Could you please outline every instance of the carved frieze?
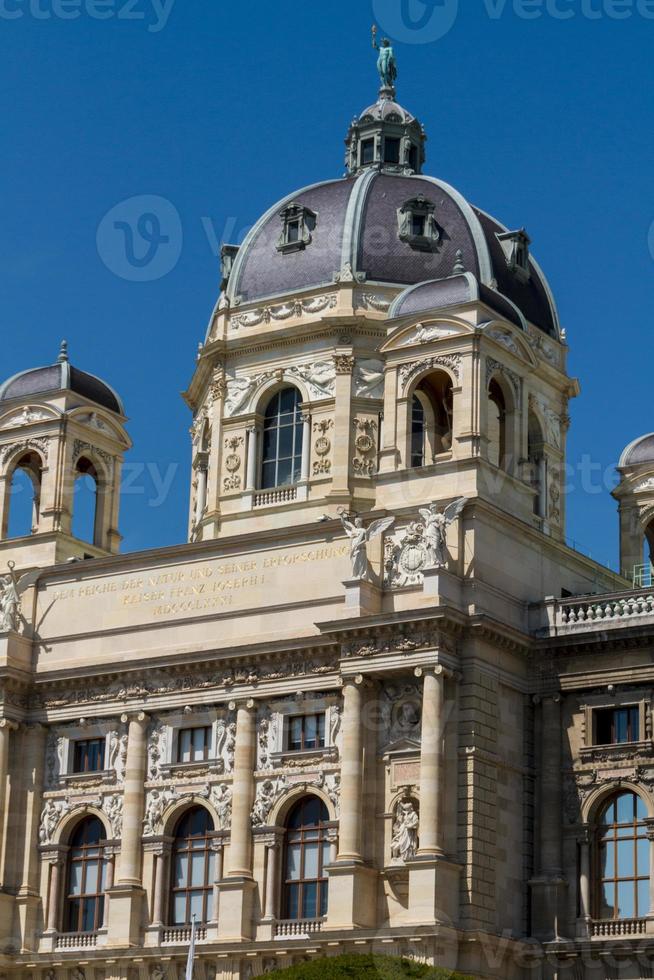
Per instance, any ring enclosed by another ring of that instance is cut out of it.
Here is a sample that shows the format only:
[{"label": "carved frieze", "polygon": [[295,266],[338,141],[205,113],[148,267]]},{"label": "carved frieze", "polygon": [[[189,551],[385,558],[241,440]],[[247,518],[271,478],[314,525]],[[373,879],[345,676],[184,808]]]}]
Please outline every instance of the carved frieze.
[{"label": "carved frieze", "polygon": [[299,318],[306,314],[314,315],[336,306],[337,300],[336,294],[328,294],[303,300],[296,299],[290,302],[272,306],[268,306],[231,316],[230,324],[233,329],[248,328],[277,321],[284,321],[294,317]]},{"label": "carved frieze", "polygon": [[47,461],[49,449],[49,440],[44,437],[33,437],[5,445],[0,448],[0,464],[4,465],[11,456],[21,451],[28,451],[31,449],[38,451]]},{"label": "carved frieze", "polygon": [[522,380],[516,373],[505,365],[490,357],[486,358],[486,387],[487,389],[494,375],[498,373],[504,376],[509,382],[514,392],[515,402],[516,406],[520,409],[522,402]]},{"label": "carved frieze", "polygon": [[400,387],[404,393],[415,378],[421,374],[439,367],[444,367],[450,370],[458,382],[460,379],[462,359],[460,355],[456,354],[449,355],[440,355],[418,361],[410,362],[400,366],[399,371]]},{"label": "carved frieze", "polygon": [[373,359],[357,360],[353,377],[354,391],[355,397],[380,400],[384,398],[384,361]]}]

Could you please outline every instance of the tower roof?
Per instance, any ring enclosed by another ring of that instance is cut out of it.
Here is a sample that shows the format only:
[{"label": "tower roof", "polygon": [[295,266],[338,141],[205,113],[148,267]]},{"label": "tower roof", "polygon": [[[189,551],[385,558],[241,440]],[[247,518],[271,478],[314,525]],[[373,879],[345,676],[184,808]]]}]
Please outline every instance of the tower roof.
[{"label": "tower roof", "polygon": [[63,340],[57,361],[53,365],[26,370],[15,375],[0,385],[0,403],[19,400],[25,400],[34,396],[49,394],[61,391],[73,392],[94,403],[119,415],[125,415],[122,401],[115,391],[104,381],[71,365],[68,358],[67,344]]}]

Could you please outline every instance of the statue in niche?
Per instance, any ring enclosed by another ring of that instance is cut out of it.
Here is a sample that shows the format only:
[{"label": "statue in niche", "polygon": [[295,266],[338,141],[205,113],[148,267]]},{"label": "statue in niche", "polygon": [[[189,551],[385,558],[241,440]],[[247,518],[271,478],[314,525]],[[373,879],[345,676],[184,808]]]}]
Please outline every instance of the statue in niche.
[{"label": "statue in niche", "polygon": [[424,523],[424,538],[427,551],[427,561],[426,568],[444,568],[447,563],[447,554],[446,539],[448,527],[459,517],[468,501],[467,497],[462,497],[452,503],[442,512],[437,511],[437,503],[432,503],[428,509],[421,509],[420,513]]},{"label": "statue in niche", "polygon": [[391,842],[391,855],[393,859],[406,862],[416,857],[418,846],[419,816],[412,801],[405,799],[399,802],[395,811],[395,818],[393,826],[393,836]]},{"label": "statue in niche", "polygon": [[339,515],[341,522],[350,542],[352,569],[352,578],[356,580],[365,580],[368,576],[368,565],[367,544],[381,535],[391,528],[395,522],[394,517],[374,521],[368,528],[364,527],[362,517],[348,515],[342,510]]}]

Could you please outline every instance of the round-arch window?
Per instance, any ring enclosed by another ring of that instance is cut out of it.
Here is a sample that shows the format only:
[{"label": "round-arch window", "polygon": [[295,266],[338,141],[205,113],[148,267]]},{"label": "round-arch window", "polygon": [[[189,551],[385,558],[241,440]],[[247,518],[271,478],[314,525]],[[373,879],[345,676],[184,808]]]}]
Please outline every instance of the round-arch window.
[{"label": "round-arch window", "polygon": [[204,807],[195,807],[183,816],[177,826],[173,850],[172,915],[172,925],[183,925],[192,924],[194,914],[198,923],[205,923],[211,920],[213,912],[214,856],[211,844],[214,827],[210,814]]},{"label": "round-arch window", "polygon": [[263,434],[261,488],[266,489],[296,484],[301,479],[301,470],[303,435],[303,427],[300,410],[301,398],[300,392],[293,386],[281,390],[272,398],[265,412]]},{"label": "round-arch window", "polygon": [[330,846],[328,835],[329,814],[323,801],[313,795],[303,799],[291,810],[286,825],[285,872],[284,879],[283,914],[286,919],[310,919],[324,917],[327,912],[327,879],[325,868],[330,859]]},{"label": "round-arch window", "polygon": [[645,821],[648,812],[640,796],[630,792],[623,792],[612,798],[601,812],[597,833],[598,888],[597,903],[597,919],[631,919],[644,917],[650,910],[650,848]]},{"label": "round-arch window", "polygon": [[106,837],[103,823],[97,817],[88,817],[77,826],[70,839],[70,847],[64,920],[64,928],[66,932],[94,932],[102,927],[104,914],[104,893],[106,873],[106,861],[103,847]]}]

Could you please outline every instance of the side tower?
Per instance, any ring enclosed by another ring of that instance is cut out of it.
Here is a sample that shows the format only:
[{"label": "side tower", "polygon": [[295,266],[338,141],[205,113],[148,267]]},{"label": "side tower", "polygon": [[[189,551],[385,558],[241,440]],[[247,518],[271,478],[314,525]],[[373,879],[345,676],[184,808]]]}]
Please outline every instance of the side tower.
[{"label": "side tower", "polygon": [[[0,564],[12,559],[19,568],[54,565],[73,558],[82,559],[118,553],[121,538],[118,529],[121,475],[124,453],[132,445],[125,430],[126,419],[121,399],[105,382],[70,365],[65,341],[55,364],[22,372],[0,385]],[[80,480],[87,484],[87,530],[82,537],[75,534],[76,505],[81,506]],[[24,494],[31,497],[31,526],[16,527],[14,510],[20,506],[23,516],[26,512]]]},{"label": "side tower", "polygon": [[634,586],[651,586],[652,562],[654,555],[654,433],[636,438],[622,453],[618,468],[620,483],[612,494],[619,504],[621,572],[624,576],[633,580]]}]

